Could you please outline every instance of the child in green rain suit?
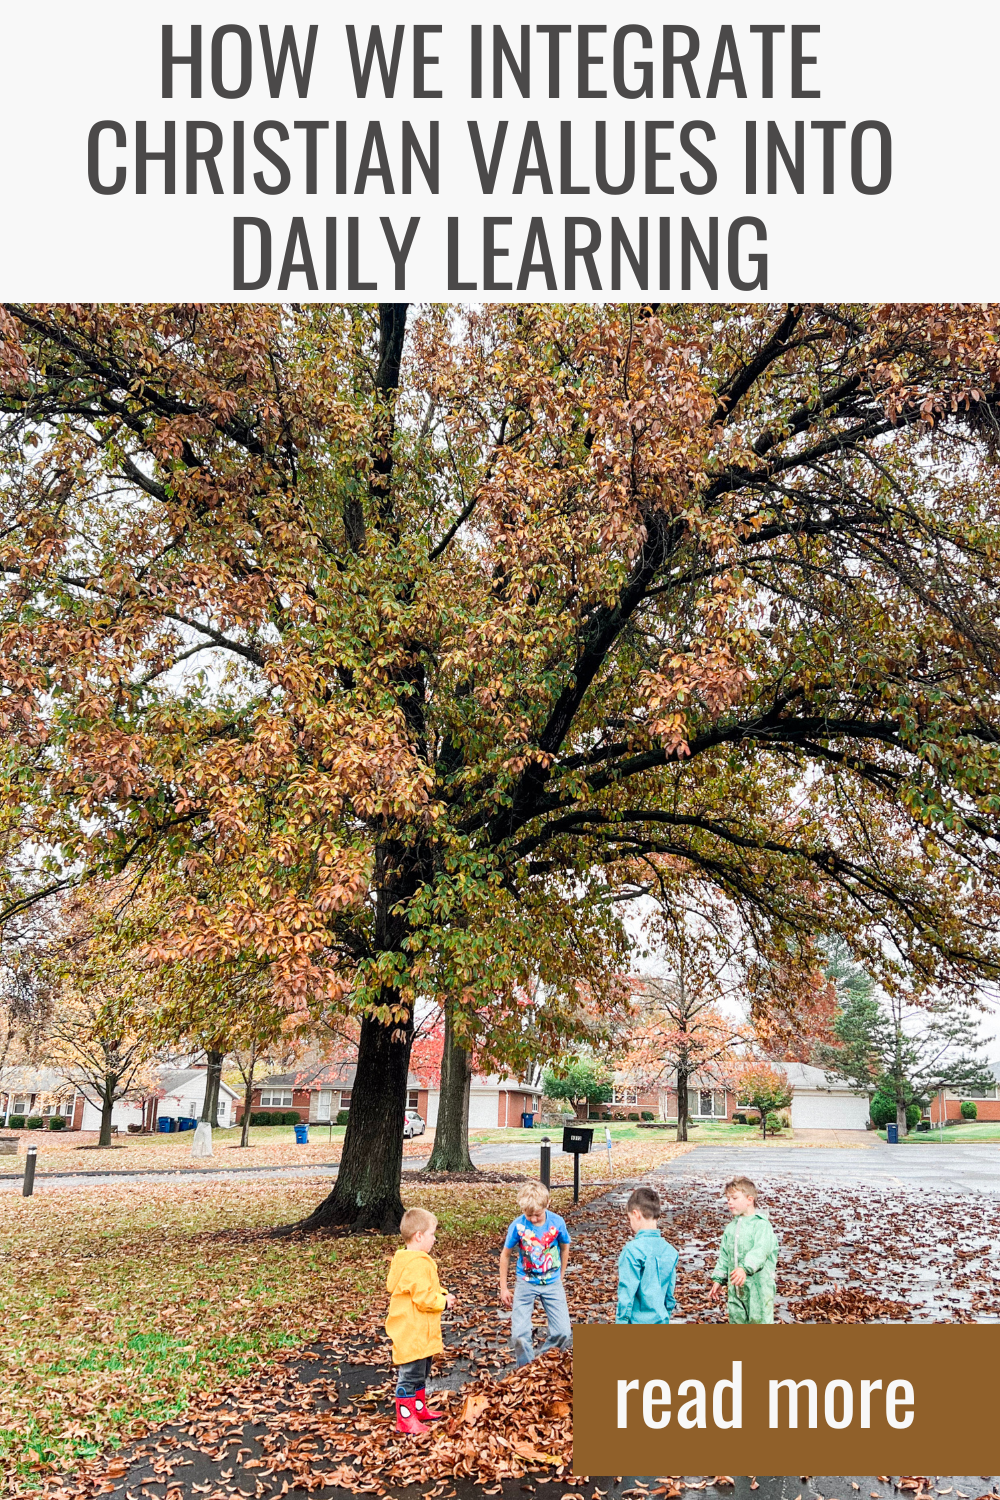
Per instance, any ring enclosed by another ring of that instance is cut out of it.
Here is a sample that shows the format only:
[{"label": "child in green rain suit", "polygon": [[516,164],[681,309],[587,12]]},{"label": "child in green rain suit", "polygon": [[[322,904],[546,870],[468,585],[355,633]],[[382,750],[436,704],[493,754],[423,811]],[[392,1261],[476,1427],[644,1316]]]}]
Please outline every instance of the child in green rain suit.
[{"label": "child in green rain suit", "polygon": [[725,1193],[733,1218],[724,1231],[715,1268],[711,1274],[713,1284],[711,1297],[719,1297],[724,1286],[728,1288],[727,1303],[728,1321],[732,1324],[772,1324],[774,1320],[775,1271],[779,1247],[777,1238],[768,1218],[756,1205],[757,1188],[749,1178],[738,1177],[726,1184]]}]

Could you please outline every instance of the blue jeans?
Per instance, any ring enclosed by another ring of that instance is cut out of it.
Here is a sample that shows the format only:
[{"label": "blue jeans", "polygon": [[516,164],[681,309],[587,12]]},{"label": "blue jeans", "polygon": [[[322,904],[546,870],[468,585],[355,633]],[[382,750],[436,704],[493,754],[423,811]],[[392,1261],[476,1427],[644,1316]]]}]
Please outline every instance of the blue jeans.
[{"label": "blue jeans", "polygon": [[547,1337],[538,1353],[543,1353],[552,1348],[568,1348],[572,1338],[570,1320],[564,1287],[560,1280],[544,1285],[535,1285],[519,1277],[515,1283],[511,1321],[511,1339],[516,1365],[520,1367],[528,1363],[534,1356],[532,1325],[532,1317],[536,1298],[541,1301],[547,1320]]},{"label": "blue jeans", "polygon": [[401,1364],[397,1370],[396,1397],[411,1397],[419,1390],[424,1389],[432,1364],[432,1357],[428,1357]]}]

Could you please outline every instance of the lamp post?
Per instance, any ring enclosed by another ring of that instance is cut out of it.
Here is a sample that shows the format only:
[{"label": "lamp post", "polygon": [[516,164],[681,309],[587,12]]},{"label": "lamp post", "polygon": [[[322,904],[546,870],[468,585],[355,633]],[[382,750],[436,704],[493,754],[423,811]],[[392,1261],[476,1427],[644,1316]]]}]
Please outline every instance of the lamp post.
[{"label": "lamp post", "polygon": [[32,1195],[33,1191],[37,1157],[37,1145],[33,1144],[27,1148],[22,1190],[22,1196],[27,1197]]}]

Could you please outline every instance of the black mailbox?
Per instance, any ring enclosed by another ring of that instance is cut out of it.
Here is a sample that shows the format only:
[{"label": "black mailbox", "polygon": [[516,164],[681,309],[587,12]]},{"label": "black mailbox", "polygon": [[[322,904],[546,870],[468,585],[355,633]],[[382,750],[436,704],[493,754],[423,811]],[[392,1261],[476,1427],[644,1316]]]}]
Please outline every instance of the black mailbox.
[{"label": "black mailbox", "polygon": [[564,1127],[562,1148],[563,1153],[576,1155],[588,1153],[592,1144],[593,1134],[593,1128],[571,1127]]}]

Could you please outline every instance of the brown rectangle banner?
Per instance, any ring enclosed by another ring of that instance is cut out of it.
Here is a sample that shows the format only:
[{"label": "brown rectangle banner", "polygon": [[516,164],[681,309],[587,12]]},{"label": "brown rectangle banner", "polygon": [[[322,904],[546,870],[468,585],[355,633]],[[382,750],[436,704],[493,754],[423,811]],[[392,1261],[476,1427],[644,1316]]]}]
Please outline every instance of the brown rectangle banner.
[{"label": "brown rectangle banner", "polygon": [[868,1325],[644,1326],[580,1325],[574,1331],[574,1469],[577,1474],[810,1473],[996,1473],[1000,1464],[1000,1328],[993,1325]]}]

